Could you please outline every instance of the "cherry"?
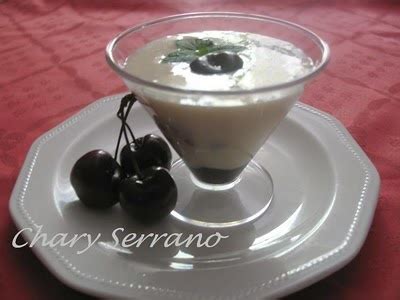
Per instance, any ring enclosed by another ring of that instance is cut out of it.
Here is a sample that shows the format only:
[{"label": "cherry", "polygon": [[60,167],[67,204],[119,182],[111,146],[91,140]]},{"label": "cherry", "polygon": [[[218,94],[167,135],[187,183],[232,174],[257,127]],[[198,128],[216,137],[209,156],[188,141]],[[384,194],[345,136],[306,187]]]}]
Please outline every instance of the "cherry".
[{"label": "cherry", "polygon": [[216,74],[230,73],[235,71],[243,67],[243,61],[238,54],[229,52],[224,52],[220,53],[213,53],[202,56],[197,58],[192,62],[191,61],[190,67],[192,72],[205,75]]},{"label": "cherry", "polygon": [[126,173],[126,174],[133,175],[135,174],[134,162],[136,162],[140,170],[143,170],[150,167],[155,166],[160,166],[170,170],[171,167],[172,155],[168,145],[164,140],[164,139],[154,134],[149,134],[143,137],[138,138],[133,142],[124,146],[121,151],[120,160],[122,167]]},{"label": "cherry", "polygon": [[93,150],[82,156],[73,166],[70,176],[71,183],[77,195],[82,203],[89,207],[96,208],[108,208],[118,202],[118,187],[120,182],[123,177],[123,171],[121,167],[112,156],[108,152],[101,150]]},{"label": "cherry", "polygon": [[[176,205],[177,197],[177,186],[167,170],[171,167],[172,155],[168,145],[161,137],[152,134],[136,139],[126,120],[133,105],[136,101],[135,95],[131,94],[122,97],[117,116],[122,121],[114,156],[102,150],[94,150],[87,153],[74,164],[70,176],[70,181],[78,197],[86,206],[94,208],[107,208],[120,201],[121,207],[137,220],[146,223],[157,221],[170,213]],[[116,159],[119,153],[119,149],[123,136],[126,143],[120,154],[122,167],[117,163]],[[129,141],[128,133],[133,141]],[[125,174],[132,177],[126,178]]]},{"label": "cherry", "polygon": [[135,175],[122,181],[119,188],[120,203],[123,209],[136,220],[137,220],[143,223],[152,223],[161,219],[168,215],[175,207],[177,199],[177,188],[175,183],[167,169],[153,166],[142,171],[140,175]]}]

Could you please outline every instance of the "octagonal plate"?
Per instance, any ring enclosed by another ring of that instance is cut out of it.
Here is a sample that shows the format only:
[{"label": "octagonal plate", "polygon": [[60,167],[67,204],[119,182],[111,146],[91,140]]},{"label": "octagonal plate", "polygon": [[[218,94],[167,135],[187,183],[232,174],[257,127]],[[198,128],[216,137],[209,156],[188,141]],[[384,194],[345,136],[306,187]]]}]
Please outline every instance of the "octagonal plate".
[{"label": "octagonal plate", "polygon": [[[49,240],[57,234],[65,233],[69,239],[75,234],[88,234],[73,246],[44,246],[36,243],[32,248],[42,262],[62,281],[76,289],[100,297],[151,299],[257,299],[265,297],[279,297],[291,293],[315,282],[345,265],[358,253],[368,232],[377,202],[380,180],[375,168],[344,127],[331,116],[300,103],[295,106],[255,157],[256,161],[270,172],[274,180],[275,198],[265,214],[254,223],[220,232],[230,237],[213,248],[176,246],[166,248],[160,243],[153,248],[116,245],[112,232],[118,228],[124,228],[115,235],[120,240],[129,233],[143,234],[154,233],[181,233],[183,237],[202,232],[205,238],[215,232],[185,225],[170,217],[160,224],[149,227],[141,227],[130,220],[117,205],[110,210],[99,212],[86,209],[80,204],[69,182],[69,174],[74,162],[87,151],[100,148],[113,152],[119,126],[115,115],[121,94],[100,99],[36,140],[30,149],[11,196],[10,209],[17,226],[22,229],[27,242],[31,242],[38,233],[46,233]],[[138,136],[151,132],[161,134],[151,119],[140,105],[135,105],[130,122]],[[94,238],[100,233],[99,240],[81,255],[76,253],[87,247],[87,236]]]}]

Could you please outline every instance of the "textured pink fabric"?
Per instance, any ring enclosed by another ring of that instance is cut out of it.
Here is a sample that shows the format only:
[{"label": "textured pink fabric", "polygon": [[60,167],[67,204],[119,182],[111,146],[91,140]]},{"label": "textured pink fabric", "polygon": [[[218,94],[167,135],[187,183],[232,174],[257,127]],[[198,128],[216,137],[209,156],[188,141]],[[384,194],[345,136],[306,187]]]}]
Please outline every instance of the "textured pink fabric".
[{"label": "textured pink fabric", "polygon": [[86,299],[90,298],[64,286],[49,273],[28,249],[14,250],[9,244],[16,231],[8,212],[8,201],[12,188],[29,147],[35,138],[99,97],[123,91],[122,81],[106,66],[103,52],[107,41],[122,29],[134,24],[165,15],[196,11],[241,11],[281,17],[308,27],[328,41],[332,49],[332,60],[326,71],[308,86],[302,101],[330,113],[343,122],[378,168],[382,179],[381,193],[372,228],[365,244],[358,256],[347,266],[333,275],[310,287],[289,297],[291,299],[400,299],[400,70],[400,1],[319,1],[297,0],[264,1],[204,0],[136,1],[42,0],[1,0],[0,5],[0,245],[0,299]]}]

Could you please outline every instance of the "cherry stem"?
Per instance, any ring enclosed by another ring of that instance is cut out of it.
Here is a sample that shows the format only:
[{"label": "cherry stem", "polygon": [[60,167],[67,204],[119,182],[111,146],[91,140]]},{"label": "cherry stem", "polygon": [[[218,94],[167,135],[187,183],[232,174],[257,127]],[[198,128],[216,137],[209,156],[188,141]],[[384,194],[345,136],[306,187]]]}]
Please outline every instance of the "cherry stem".
[{"label": "cherry stem", "polygon": [[125,125],[128,130],[130,134],[134,144],[136,145],[136,139],[131,128],[128,123],[125,123]]},{"label": "cherry stem", "polygon": [[[132,106],[136,101],[137,100],[134,94],[132,93],[125,96],[121,99],[121,102],[120,107],[117,113],[118,118],[119,118],[128,129],[129,131],[134,144],[136,145],[136,139],[130,127],[126,121]],[[124,109],[127,105],[128,107],[125,114],[124,113]],[[124,116],[126,116],[125,120],[124,121]]]},{"label": "cherry stem", "polygon": [[[132,92],[131,94],[125,95],[121,100],[119,109],[117,113],[117,117],[121,120],[122,123],[119,134],[115,151],[114,155],[114,159],[116,160],[118,155],[120,144],[124,130],[124,127],[127,125],[126,120],[128,116],[133,104],[136,102],[136,98],[134,94]],[[131,130],[130,130],[132,138],[133,138],[134,142],[136,141]],[[128,106],[126,113],[124,113],[124,109]]]},{"label": "cherry stem", "polygon": [[[132,138],[134,144],[136,145],[136,140],[134,135],[130,127],[126,121],[129,114],[133,105],[137,100],[134,94],[132,93],[125,96],[121,99],[121,103],[119,109],[117,113],[118,118],[120,119],[122,123],[114,155],[114,159],[117,160],[117,157],[122,137],[124,134],[125,142],[131,152],[130,144],[127,132],[127,128]],[[143,174],[142,174],[138,165],[135,159],[133,159],[132,162],[135,172],[141,180],[143,178]],[[127,107],[126,111],[123,110]]]},{"label": "cherry stem", "polygon": [[125,139],[126,144],[128,145],[130,144],[126,129],[127,125],[126,120],[130,111],[131,107],[132,107],[133,103],[130,102],[127,109],[126,113],[122,114],[122,126],[123,132]]}]

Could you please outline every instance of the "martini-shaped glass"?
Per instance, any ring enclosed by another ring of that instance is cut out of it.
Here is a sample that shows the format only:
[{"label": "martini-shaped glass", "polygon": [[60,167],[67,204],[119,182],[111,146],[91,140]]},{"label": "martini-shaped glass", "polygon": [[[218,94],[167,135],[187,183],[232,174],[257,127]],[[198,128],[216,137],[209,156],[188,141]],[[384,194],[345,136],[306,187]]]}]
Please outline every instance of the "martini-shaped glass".
[{"label": "martini-shaped glass", "polygon": [[[109,64],[121,77],[129,89],[136,95],[180,157],[173,164],[171,173],[178,187],[178,204],[172,215],[180,220],[195,225],[209,227],[230,227],[253,221],[265,212],[273,199],[273,184],[271,176],[266,169],[253,158],[302,94],[305,84],[325,66],[329,57],[329,49],[326,43],[309,30],[290,22],[263,16],[233,13],[194,13],[167,17],[133,27],[121,33],[108,44],[106,51],[106,57]],[[208,89],[206,81],[199,80],[196,89],[183,88],[158,82],[140,75],[148,67],[142,65],[140,70],[131,71],[126,68],[128,57],[151,42],[164,37],[187,33],[210,31],[220,31],[243,32],[275,38],[291,43],[305,54],[312,66],[307,72],[295,78],[270,85],[268,80],[252,89]]]}]

